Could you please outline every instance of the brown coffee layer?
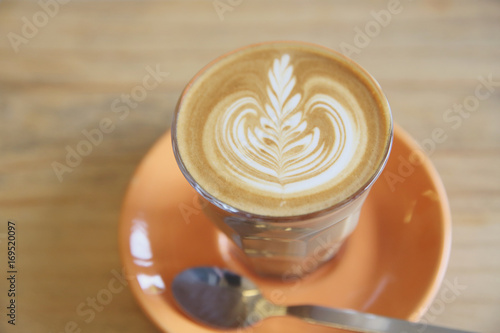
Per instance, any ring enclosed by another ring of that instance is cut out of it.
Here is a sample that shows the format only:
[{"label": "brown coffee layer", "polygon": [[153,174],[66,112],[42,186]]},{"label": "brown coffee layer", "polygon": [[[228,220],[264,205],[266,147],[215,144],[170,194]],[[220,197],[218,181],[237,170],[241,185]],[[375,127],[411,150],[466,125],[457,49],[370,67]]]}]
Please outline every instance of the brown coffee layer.
[{"label": "brown coffee layer", "polygon": [[286,216],[307,214],[328,208],[351,197],[370,182],[384,161],[392,133],[392,125],[389,107],[378,86],[365,71],[342,56],[321,47],[299,43],[270,43],[249,47],[227,55],[202,70],[186,89],[178,105],[175,134],[181,161],[188,173],[207,193],[226,204],[243,211],[265,216]]}]

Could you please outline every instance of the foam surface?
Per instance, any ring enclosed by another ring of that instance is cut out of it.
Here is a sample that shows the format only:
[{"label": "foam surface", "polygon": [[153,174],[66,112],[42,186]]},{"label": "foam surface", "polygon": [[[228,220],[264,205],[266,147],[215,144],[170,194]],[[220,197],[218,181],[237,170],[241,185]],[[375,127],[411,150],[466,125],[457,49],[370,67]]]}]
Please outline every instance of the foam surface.
[{"label": "foam surface", "polygon": [[195,80],[180,102],[176,126],[178,146],[184,166],[203,189],[221,201],[241,210],[262,215],[281,216],[305,214],[320,210],[341,201],[354,193],[371,178],[383,159],[390,133],[390,114],[384,99],[374,93],[378,88],[368,78],[363,71],[353,70],[347,61],[324,49],[292,43],[262,44],[236,52],[211,65]]}]

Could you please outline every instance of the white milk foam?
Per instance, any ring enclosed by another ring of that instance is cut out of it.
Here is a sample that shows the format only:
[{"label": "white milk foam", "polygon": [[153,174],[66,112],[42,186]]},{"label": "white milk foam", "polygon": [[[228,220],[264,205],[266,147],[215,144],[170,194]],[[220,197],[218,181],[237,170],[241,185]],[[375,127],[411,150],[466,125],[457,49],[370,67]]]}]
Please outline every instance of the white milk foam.
[{"label": "white milk foam", "polygon": [[[306,101],[302,102],[303,96],[295,91],[296,80],[289,54],[285,54],[279,59],[275,59],[272,67],[268,73],[267,100],[263,104],[252,96],[241,97],[235,101],[218,117],[214,131],[207,136],[214,136],[220,155],[225,161],[232,176],[244,182],[246,186],[254,188],[258,191],[272,192],[281,197],[322,186],[336,177],[349,165],[356,149],[360,149],[361,140],[358,127],[352,118],[354,114],[332,97],[322,94],[313,95]],[[316,112],[323,112],[331,130],[325,133],[308,121],[308,117],[314,117]],[[256,118],[258,121],[248,122],[248,118]],[[303,108],[298,107],[301,101]],[[354,96],[350,100],[355,101]]]}]

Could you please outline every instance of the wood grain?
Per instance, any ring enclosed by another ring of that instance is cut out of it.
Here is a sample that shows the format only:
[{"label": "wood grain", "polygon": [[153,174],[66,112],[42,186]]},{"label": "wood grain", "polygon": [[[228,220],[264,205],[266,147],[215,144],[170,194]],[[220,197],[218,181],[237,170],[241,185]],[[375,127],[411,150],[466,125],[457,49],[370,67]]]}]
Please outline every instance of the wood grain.
[{"label": "wood grain", "polygon": [[[0,4],[0,212],[1,271],[5,266],[5,236],[7,219],[14,219],[18,224],[19,307],[16,327],[7,324],[2,310],[0,332],[64,332],[67,324],[74,321],[83,332],[158,332],[125,289],[119,293],[87,323],[77,312],[78,306],[99,293],[121,267],[118,255],[117,230],[121,199],[134,170],[148,149],[169,126],[173,108],[184,85],[201,67],[222,53],[250,43],[268,40],[305,40],[340,50],[342,43],[355,44],[356,27],[363,29],[373,18],[371,12],[387,9],[390,1],[284,1],[243,1],[220,19],[211,1],[152,1],[75,0],[59,5],[55,13],[15,50],[9,39],[15,34],[22,35],[23,24],[43,9],[36,1],[2,0]],[[451,257],[445,281],[457,282],[466,287],[456,299],[441,309],[439,295],[425,318],[435,323],[488,333],[498,332],[500,305],[500,84],[493,87],[490,95],[457,123],[446,119],[447,110],[473,96],[482,76],[500,82],[500,1],[434,0],[402,1],[400,12],[352,57],[376,77],[388,96],[396,121],[419,142],[424,143],[436,128],[444,129],[447,139],[435,145],[429,154],[441,175],[449,196],[453,219],[453,239]],[[60,182],[52,168],[52,162],[64,160],[67,146],[74,147],[84,138],[82,131],[95,129],[103,119],[109,119],[114,126],[71,173],[66,173]],[[125,116],[113,111],[113,103],[142,82],[149,66],[170,73]],[[0,304],[4,306],[7,288],[2,274]]]}]

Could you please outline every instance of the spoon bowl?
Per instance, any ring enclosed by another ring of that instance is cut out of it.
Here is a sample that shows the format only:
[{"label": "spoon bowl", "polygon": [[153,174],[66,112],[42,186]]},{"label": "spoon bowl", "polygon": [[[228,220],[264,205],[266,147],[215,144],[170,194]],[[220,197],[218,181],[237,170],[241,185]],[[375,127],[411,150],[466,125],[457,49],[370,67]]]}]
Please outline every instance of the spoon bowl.
[{"label": "spoon bowl", "polygon": [[227,270],[214,267],[198,267],[183,271],[176,276],[172,284],[172,290],[175,298],[182,309],[193,317],[210,326],[227,329],[243,327],[252,325],[273,313],[280,307],[269,302],[265,299],[252,281]]}]

